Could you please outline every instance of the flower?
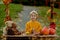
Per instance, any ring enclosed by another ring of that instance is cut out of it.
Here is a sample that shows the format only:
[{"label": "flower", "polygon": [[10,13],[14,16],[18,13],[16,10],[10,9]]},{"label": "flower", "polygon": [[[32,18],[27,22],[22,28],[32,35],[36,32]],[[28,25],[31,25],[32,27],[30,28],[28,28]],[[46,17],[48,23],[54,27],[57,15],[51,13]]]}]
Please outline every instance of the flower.
[{"label": "flower", "polygon": [[10,3],[11,2],[13,1],[11,0],[3,0],[3,3],[6,5]]}]

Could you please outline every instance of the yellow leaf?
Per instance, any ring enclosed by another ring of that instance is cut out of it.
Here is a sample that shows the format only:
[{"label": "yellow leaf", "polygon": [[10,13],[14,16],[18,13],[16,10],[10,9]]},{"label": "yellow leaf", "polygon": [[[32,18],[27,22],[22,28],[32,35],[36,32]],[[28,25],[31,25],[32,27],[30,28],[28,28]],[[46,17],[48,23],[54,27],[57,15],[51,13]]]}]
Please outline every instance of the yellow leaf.
[{"label": "yellow leaf", "polygon": [[47,12],[47,14],[51,12],[51,10],[50,8]]}]

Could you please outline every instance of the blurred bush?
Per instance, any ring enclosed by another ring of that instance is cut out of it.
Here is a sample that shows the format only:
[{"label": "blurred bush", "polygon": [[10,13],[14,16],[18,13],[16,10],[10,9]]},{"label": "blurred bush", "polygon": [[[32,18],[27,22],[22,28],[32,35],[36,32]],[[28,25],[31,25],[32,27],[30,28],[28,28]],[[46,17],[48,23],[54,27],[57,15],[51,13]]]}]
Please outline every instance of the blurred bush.
[{"label": "blurred bush", "polygon": [[[45,0],[19,0],[13,0],[13,3],[20,3],[24,5],[32,5],[41,6],[45,6]],[[55,7],[58,8],[58,4],[56,3],[55,2]],[[60,2],[60,0],[56,0],[56,2]],[[50,2],[48,2],[48,6],[50,6]],[[34,1],[35,1],[35,5],[34,2]]]}]

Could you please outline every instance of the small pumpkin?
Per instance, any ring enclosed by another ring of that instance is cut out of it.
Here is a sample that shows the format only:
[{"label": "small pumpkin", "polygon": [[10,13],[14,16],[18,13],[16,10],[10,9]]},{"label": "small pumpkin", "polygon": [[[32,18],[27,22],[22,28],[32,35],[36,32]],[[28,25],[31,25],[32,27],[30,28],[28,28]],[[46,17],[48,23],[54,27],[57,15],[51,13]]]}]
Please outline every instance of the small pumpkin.
[{"label": "small pumpkin", "polygon": [[50,35],[54,35],[56,32],[56,30],[52,28],[49,28],[49,33]]},{"label": "small pumpkin", "polygon": [[49,33],[49,29],[46,27],[44,27],[41,32],[41,34],[46,35],[50,34]]}]

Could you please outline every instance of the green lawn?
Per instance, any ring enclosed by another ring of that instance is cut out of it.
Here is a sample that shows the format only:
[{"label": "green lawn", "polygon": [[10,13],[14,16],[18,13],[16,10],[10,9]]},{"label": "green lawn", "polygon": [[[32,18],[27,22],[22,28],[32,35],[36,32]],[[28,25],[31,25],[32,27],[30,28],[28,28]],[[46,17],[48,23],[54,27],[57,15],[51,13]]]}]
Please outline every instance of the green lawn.
[{"label": "green lawn", "polygon": [[[11,4],[9,5],[10,9],[10,15],[13,20],[17,18],[18,17],[18,13],[22,11],[22,5],[20,4]],[[5,10],[4,12],[5,8],[5,5],[4,4],[0,4],[0,30],[3,26],[4,28],[4,19],[6,15]],[[2,31],[0,31],[0,36],[2,33]]]},{"label": "green lawn", "polygon": [[[39,11],[38,12],[40,16],[40,21],[44,27],[45,26],[49,27],[47,26],[49,26],[49,22],[50,22],[47,18],[46,14],[48,9],[50,9],[50,7],[39,7]],[[60,35],[60,9],[54,8],[54,12],[58,13],[57,14],[56,18],[55,16],[56,22],[57,31],[56,29],[57,32],[57,35]],[[48,15],[49,15],[49,14],[48,13]],[[45,18],[45,16],[46,16],[46,17]],[[41,21],[41,20],[42,20],[43,21]],[[43,24],[44,24],[45,25],[43,25]],[[58,40],[59,40],[59,39],[58,38]]]}]

